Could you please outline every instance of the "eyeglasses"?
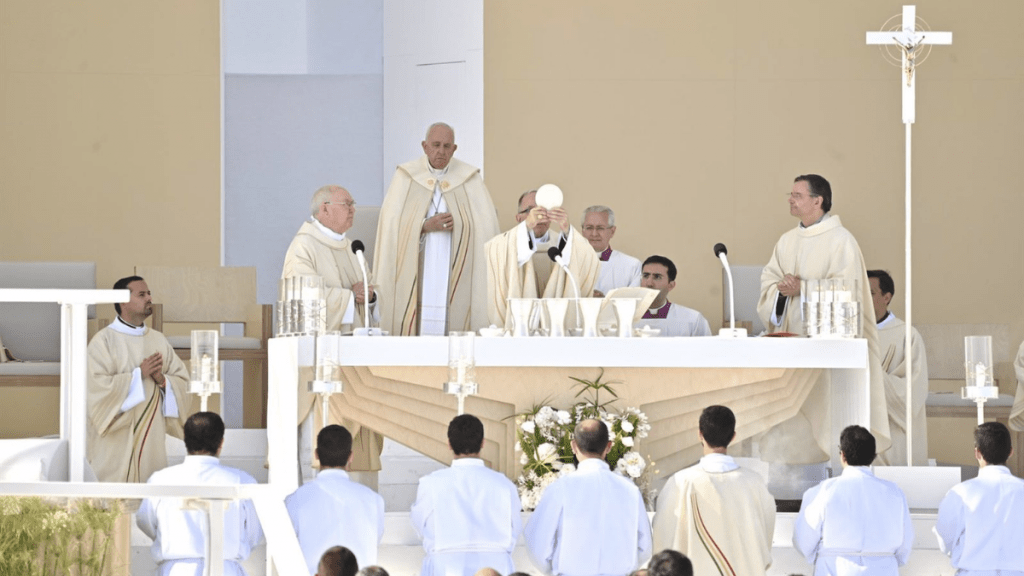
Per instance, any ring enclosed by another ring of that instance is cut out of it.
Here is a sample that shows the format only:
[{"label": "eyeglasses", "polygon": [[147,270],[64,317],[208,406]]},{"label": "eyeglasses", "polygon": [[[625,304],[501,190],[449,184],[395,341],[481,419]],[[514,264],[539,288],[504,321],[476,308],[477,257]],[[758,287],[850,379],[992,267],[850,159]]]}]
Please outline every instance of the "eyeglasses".
[{"label": "eyeglasses", "polygon": [[584,232],[595,232],[602,233],[610,229],[612,227],[601,226],[597,226],[590,225],[582,227]]},{"label": "eyeglasses", "polygon": [[356,206],[356,201],[352,200],[353,201],[341,202],[337,202],[325,201],[324,204],[330,204],[344,206],[348,208],[354,209]]},{"label": "eyeglasses", "polygon": [[530,206],[518,212],[519,215],[524,215],[529,213],[532,209],[536,208],[536,205],[532,206]]}]

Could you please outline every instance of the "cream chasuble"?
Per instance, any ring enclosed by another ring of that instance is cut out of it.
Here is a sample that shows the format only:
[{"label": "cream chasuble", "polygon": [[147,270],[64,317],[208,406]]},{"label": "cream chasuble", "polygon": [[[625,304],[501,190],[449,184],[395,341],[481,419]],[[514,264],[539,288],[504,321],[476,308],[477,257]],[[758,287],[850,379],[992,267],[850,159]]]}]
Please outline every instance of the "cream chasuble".
[{"label": "cream chasuble", "polygon": [[[330,237],[318,228],[317,223],[306,221],[300,228],[287,251],[281,278],[303,275],[316,275],[324,278],[326,289],[327,313],[327,330],[348,332],[354,327],[363,326],[363,305],[355,305],[351,285],[363,281],[357,258],[351,249],[351,242],[348,238],[339,239]],[[378,434],[368,430],[362,433],[359,425],[342,417],[340,413],[342,400],[336,394],[331,401],[329,422],[344,425],[353,434],[353,471],[380,471],[380,455],[384,439]],[[298,391],[298,411],[296,425],[302,423],[312,409],[314,417],[311,433],[315,438],[322,426],[322,408],[317,395],[308,391],[306,386],[300,385]],[[380,288],[376,290],[378,302],[370,305],[371,326],[375,324],[378,317],[378,303],[383,299]],[[300,377],[300,383],[312,380],[312,368],[309,373]],[[372,272],[368,271],[370,284],[376,284]]]},{"label": "cream chasuble", "polygon": [[[558,239],[552,229],[548,235],[553,239],[551,243],[534,243],[532,256],[529,252],[524,256],[521,246],[529,245],[529,233],[524,221],[512,229],[490,240],[486,246],[488,261],[488,306],[490,323],[510,330],[512,319],[508,311],[508,298],[575,298],[571,281],[560,266],[552,265],[546,251],[549,246],[557,246]],[[592,293],[599,271],[600,260],[588,241],[572,226],[566,238],[563,254],[568,256],[568,266],[575,276],[578,283],[581,297],[589,297]],[[550,266],[550,271],[547,276],[542,276],[539,266]]]},{"label": "cream chasuble", "polygon": [[[889,419],[876,325],[864,261],[857,240],[842,225],[839,216],[827,215],[819,222],[807,228],[799,226],[785,233],[776,244],[771,259],[762,272],[758,311],[764,324],[772,331],[783,331],[804,335],[800,297],[789,298],[778,324],[772,321],[778,295],[777,283],[788,273],[807,279],[851,278],[860,280],[860,294],[862,335],[868,341],[870,422],[869,429],[875,437],[878,451],[883,452],[890,447]],[[829,402],[827,372],[823,375],[801,407],[798,415],[768,431],[760,438],[762,460],[808,464],[827,460],[832,441],[827,420]]]},{"label": "cream chasuble", "polygon": [[[1022,342],[1013,365],[1014,366],[1017,383],[1016,393],[1009,420],[1010,427],[1016,431],[1024,430],[1024,342]],[[1017,449],[1024,449],[1023,446]]]},{"label": "cream chasuble", "polygon": [[[885,390],[888,408],[892,444],[888,451],[879,452],[875,465],[907,465],[906,444],[906,379],[905,322],[891,314],[878,327],[880,347],[883,356],[882,367],[885,372]],[[913,329],[912,336],[913,358],[913,465],[924,465],[928,464],[926,406],[929,388],[927,358],[923,340],[917,330]]]},{"label": "cream chasuble", "polygon": [[[468,331],[487,326],[486,259],[484,243],[500,233],[496,211],[478,169],[453,158],[442,177],[433,176],[426,155],[397,167],[381,209],[376,238],[374,265],[379,283],[381,327],[392,335],[415,335],[419,333],[421,313],[421,294],[427,289],[426,295],[436,294],[442,277],[447,278],[446,294],[447,331]],[[433,205],[435,187],[439,188],[444,207],[453,217],[453,226],[450,233],[421,234],[424,219],[433,211],[444,211]],[[444,242],[449,240],[447,273],[421,274],[421,257],[424,269],[435,266],[444,259],[432,249],[428,260],[427,242]],[[431,288],[420,287],[430,277]]]},{"label": "cream chasuble", "polygon": [[707,454],[697,464],[672,475],[658,496],[657,511],[653,520],[653,550],[670,548],[682,552],[693,562],[694,574],[719,574],[729,576],[764,574],[772,561],[771,553],[776,513],[776,504],[760,475],[752,470],[740,468],[730,456],[723,454]]},{"label": "cream chasuble", "polygon": [[[192,395],[188,393],[189,372],[162,333],[146,327],[136,328],[125,325],[116,319],[113,323],[97,333],[88,345],[88,387],[87,458],[99,480],[107,482],[145,482],[152,473],[167,466],[165,435],[183,438],[183,425],[192,412]],[[162,390],[152,379],[141,374],[140,366],[143,360],[156,352],[162,353],[166,390]]]}]

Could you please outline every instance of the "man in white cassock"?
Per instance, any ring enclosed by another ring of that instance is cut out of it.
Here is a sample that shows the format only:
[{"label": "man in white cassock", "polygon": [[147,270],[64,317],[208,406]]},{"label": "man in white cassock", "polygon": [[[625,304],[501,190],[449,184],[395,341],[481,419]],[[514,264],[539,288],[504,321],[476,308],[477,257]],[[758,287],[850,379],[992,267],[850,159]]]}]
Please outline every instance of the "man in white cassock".
[{"label": "man in white cassock", "polygon": [[[885,465],[907,465],[906,423],[906,386],[907,356],[905,352],[905,334],[906,324],[887,309],[896,289],[892,278],[885,270],[868,270],[867,273],[877,325],[884,377],[892,446],[878,455],[879,463]],[[913,422],[912,420],[913,444],[912,465],[928,465],[926,406],[929,389],[927,357],[923,340],[919,332],[913,327],[912,332]]]},{"label": "man in white cassock", "polygon": [[340,544],[353,552],[361,566],[377,564],[378,547],[384,532],[385,505],[381,496],[369,488],[350,479],[347,470],[352,459],[353,437],[343,426],[329,425],[320,430],[317,437],[316,455],[320,463],[320,470],[315,479],[303,485],[285,499],[285,504],[305,559],[309,574],[316,574],[319,561],[326,550]]},{"label": "man in white cassock", "polygon": [[726,454],[728,445],[735,439],[735,416],[729,408],[722,406],[709,406],[700,415],[698,435],[705,453],[698,464],[678,472],[669,479],[658,496],[656,513],[653,520],[653,545],[656,550],[669,548],[682,552],[692,561],[697,574],[764,575],[772,562],[771,552],[776,514],[775,502],[759,473],[738,466],[732,457]]},{"label": "man in white cassock", "polygon": [[695,310],[669,301],[667,297],[669,293],[676,285],[677,268],[671,260],[663,256],[653,255],[645,260],[642,267],[641,280],[643,287],[659,291],[658,295],[636,325],[660,330],[658,336],[671,337],[712,336],[708,322],[701,313]]},{"label": "man in white cassock", "polygon": [[585,420],[577,424],[571,446],[579,464],[575,472],[561,477],[546,488],[524,531],[524,537],[532,563],[545,574],[578,576],[627,575],[649,559],[652,551],[651,529],[641,492],[628,478],[611,472],[604,458],[612,447],[607,426],[601,420]]},{"label": "man in white cassock", "polygon": [[[828,180],[816,174],[800,175],[795,180],[788,200],[791,215],[799,219],[798,226],[782,235],[775,246],[770,260],[762,272],[758,313],[770,332],[804,334],[802,281],[814,279],[843,279],[859,281],[859,294],[850,297],[860,303],[862,335],[868,343],[870,428],[882,450],[890,448],[890,438],[888,413],[878,337],[863,257],[856,239],[842,224],[839,217],[830,213],[832,206],[832,190]],[[761,458],[766,461],[794,464],[812,464],[826,461],[833,441],[829,436],[829,427],[821,425],[821,415],[828,413],[827,382],[823,377],[815,386],[797,415],[766,432],[759,440]]]},{"label": "man in white cassock", "polygon": [[578,283],[581,297],[590,297],[598,277],[600,261],[589,243],[569,222],[566,212],[561,208],[547,209],[536,204],[537,190],[530,190],[520,197],[516,216],[517,226],[487,242],[485,246],[488,259],[488,313],[491,324],[511,329],[513,320],[509,311],[508,298],[570,298],[575,296],[571,281],[563,269],[553,263],[548,253],[550,248],[557,248]]},{"label": "man in white cassock", "polygon": [[416,499],[410,510],[410,520],[421,538],[426,552],[421,571],[422,576],[471,576],[480,569],[492,568],[505,575],[516,571],[511,557],[521,530],[521,505],[516,486],[502,474],[488,469],[479,455],[484,443],[484,426],[478,418],[467,413],[453,418],[448,427],[448,442],[454,456],[450,467],[436,471],[420,479]]},{"label": "man in white cassock", "polygon": [[598,255],[601,262],[597,281],[593,293],[594,297],[604,297],[615,288],[640,286],[641,274],[641,260],[611,248],[610,241],[616,232],[615,215],[612,209],[606,206],[594,205],[584,210],[581,226],[583,234]]},{"label": "man in white cassock", "polygon": [[130,301],[115,305],[117,318],[93,337],[88,346],[87,433],[87,458],[98,479],[109,482],[145,482],[152,473],[167,466],[165,439],[167,434],[179,438],[183,436],[182,426],[191,411],[192,397],[188,392],[189,372],[163,334],[145,326],[144,321],[153,313],[151,292],[145,280],[136,275],[117,280],[113,289],[129,289]]},{"label": "man in white cassock", "polygon": [[[149,498],[144,500],[136,516],[138,527],[153,540],[151,553],[158,566],[157,573],[161,576],[203,576],[207,546],[210,537],[208,513],[205,509],[191,507],[181,498]],[[225,426],[219,415],[211,412],[198,412],[187,420],[184,427],[184,438],[187,454],[183,463],[157,472],[149,479],[149,484],[162,485],[229,485],[256,484],[255,479],[244,471],[221,465],[218,457],[223,445]],[[264,537],[254,506],[250,500],[238,500],[229,503],[224,513],[222,546],[224,556],[223,573],[227,576],[244,576],[245,572],[241,565]]]},{"label": "man in white cassock", "polygon": [[977,477],[961,483],[951,489],[940,504],[937,521],[933,530],[938,539],[940,550],[950,557],[952,566],[958,575],[983,575],[1024,576],[1024,522],[1024,480],[1014,477],[1005,463],[1013,452],[1009,430],[1002,423],[986,422],[975,429],[975,455],[980,467]]},{"label": "man in white cassock", "polygon": [[899,566],[906,564],[913,546],[914,533],[906,497],[897,484],[876,478],[869,466],[876,456],[876,441],[867,429],[855,425],[844,428],[840,438],[841,459],[843,468],[842,475],[824,481],[804,493],[793,534],[793,545],[814,567],[814,576],[842,576],[858,574],[870,574],[876,576],[895,576],[899,574]]},{"label": "man in white cassock", "polygon": [[[313,194],[310,206],[311,218],[302,224],[287,250],[281,278],[310,275],[323,277],[325,285],[327,312],[327,330],[347,332],[364,325],[364,310],[367,297],[358,260],[351,248],[351,241],[345,234],[352,226],[357,206],[349,192],[340,186],[329,185],[320,188]],[[384,439],[377,433],[341,418],[338,412],[341,400],[331,403],[330,421],[341,423],[354,434],[354,455],[351,470],[361,472],[375,472],[380,470],[380,456]],[[317,401],[317,395],[309,392],[307,386],[301,385],[298,391],[298,409],[297,422],[301,424],[312,411],[314,428],[323,423],[321,403]],[[369,309],[371,327],[379,320],[377,305],[379,300],[371,273],[369,280]],[[371,477],[364,480],[375,486],[376,479]],[[310,430],[310,438],[317,430]]]},{"label": "man in white cassock", "polygon": [[422,147],[425,155],[397,167],[381,208],[376,238],[374,265],[382,298],[381,327],[392,335],[446,335],[450,331],[473,331],[487,325],[486,256],[483,244],[500,232],[496,211],[479,169],[452,157],[456,150],[453,128],[443,123],[435,123],[429,127]]}]

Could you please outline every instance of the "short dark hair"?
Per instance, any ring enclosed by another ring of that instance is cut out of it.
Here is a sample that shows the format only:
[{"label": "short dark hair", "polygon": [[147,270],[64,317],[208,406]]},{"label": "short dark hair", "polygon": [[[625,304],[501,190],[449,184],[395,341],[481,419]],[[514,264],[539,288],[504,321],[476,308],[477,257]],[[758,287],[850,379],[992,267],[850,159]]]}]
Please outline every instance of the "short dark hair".
[{"label": "short dark hair", "polygon": [[[137,276],[129,276],[118,280],[114,283],[113,288],[115,290],[128,289],[128,285],[133,282],[138,281],[144,281],[144,278]],[[121,308],[120,303],[114,303],[115,310],[117,314],[121,314]]]},{"label": "short dark hair", "polygon": [[582,420],[577,424],[574,430],[574,439],[579,449],[589,455],[601,455],[604,451],[609,441],[609,430],[603,421],[595,419]]},{"label": "short dark hair", "polygon": [[213,412],[197,412],[188,418],[184,426],[184,441],[188,454],[193,455],[201,454],[216,455],[221,447],[225,431],[225,424],[219,415]]},{"label": "short dark hair", "polygon": [[651,264],[659,264],[666,267],[669,281],[675,281],[677,274],[677,269],[674,263],[666,257],[658,255],[651,255],[643,263],[642,267]]},{"label": "short dark hair", "polygon": [[843,430],[840,437],[840,448],[849,466],[869,466],[876,457],[876,442],[874,436],[864,427],[857,425],[850,425]]},{"label": "short dark hair", "polygon": [[894,282],[890,274],[884,270],[867,270],[867,278],[877,278],[879,283],[879,287],[882,293],[894,295],[895,293],[895,287]]},{"label": "short dark hair", "polygon": [[389,576],[389,573],[382,567],[378,565],[371,565],[369,566],[365,566],[359,570],[358,575],[361,576]]},{"label": "short dark hair", "polygon": [[829,182],[822,176],[815,174],[807,174],[798,176],[794,179],[794,183],[802,181],[807,183],[812,197],[822,197],[823,199],[821,206],[823,211],[827,213],[831,210],[832,204],[832,191]]},{"label": "short dark hair", "polygon": [[684,554],[672,549],[665,549],[652,557],[648,565],[648,576],[694,576],[693,567],[691,562]]},{"label": "short dark hair", "polygon": [[476,417],[470,414],[462,414],[452,419],[448,427],[448,441],[455,455],[466,455],[479,453],[482,448],[484,439],[484,428],[482,422]]},{"label": "short dark hair", "polygon": [[335,546],[326,550],[322,555],[319,562],[318,572],[320,576],[355,576],[359,571],[358,561],[354,553],[344,546]]},{"label": "short dark hair", "polygon": [[699,419],[699,430],[705,441],[711,448],[726,448],[734,437],[736,421],[735,414],[726,406],[714,405],[703,409]]},{"label": "short dark hair", "polygon": [[1004,465],[1012,452],[1012,445],[1010,433],[1004,424],[997,422],[986,422],[978,426],[974,432],[975,445],[985,462],[992,465]]},{"label": "short dark hair", "polygon": [[340,468],[346,465],[352,452],[353,439],[351,433],[344,427],[333,423],[321,429],[317,436],[316,454],[322,466]]}]

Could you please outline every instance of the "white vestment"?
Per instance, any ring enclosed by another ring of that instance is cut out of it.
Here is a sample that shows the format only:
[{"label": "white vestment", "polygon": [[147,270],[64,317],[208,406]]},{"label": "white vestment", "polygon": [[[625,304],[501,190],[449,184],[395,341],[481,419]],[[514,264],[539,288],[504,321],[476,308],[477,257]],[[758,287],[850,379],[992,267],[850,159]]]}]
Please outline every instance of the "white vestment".
[{"label": "white vestment", "polygon": [[[882,367],[885,372],[885,388],[892,444],[888,450],[879,454],[875,464],[884,465],[907,465],[906,428],[906,383],[905,322],[891,314],[878,325],[879,343],[882,356]],[[912,333],[913,419],[913,465],[928,465],[926,405],[929,388],[927,357],[922,337],[915,328]]]},{"label": "white vestment", "polygon": [[671,302],[667,302],[661,308],[648,310],[641,319],[635,323],[635,327],[648,327],[660,330],[658,336],[669,337],[712,336],[711,330],[707,321],[700,312]]},{"label": "white vestment", "polygon": [[776,512],[775,502],[759,473],[738,466],[730,455],[713,453],[704,456],[699,463],[677,473],[670,478],[658,496],[657,509],[653,522],[653,544],[655,551],[670,548],[685,554],[692,561],[695,574],[721,574],[731,576],[763,574],[770,565]]},{"label": "white vestment", "polygon": [[[115,318],[114,322],[96,334],[88,344],[87,458],[99,480],[109,482],[145,482],[153,472],[167,466],[165,435],[183,438],[183,424],[191,413],[192,395],[188,393],[189,372],[168,341],[161,333],[146,327],[132,327]],[[165,385],[163,390],[150,378],[141,374],[140,363],[155,352],[162,354]]]},{"label": "white vestment", "polygon": [[488,241],[486,245],[488,278],[488,313],[491,324],[511,329],[513,320],[508,310],[508,298],[576,298],[572,282],[561,267],[553,265],[547,253],[549,248],[561,248],[563,258],[576,279],[581,297],[589,297],[592,293],[598,275],[600,260],[586,239],[572,226],[567,234],[559,236],[554,229],[537,239],[523,221],[512,229]]},{"label": "white vestment", "polygon": [[793,531],[793,546],[815,567],[814,576],[848,576],[864,574],[875,576],[898,576],[898,567],[906,563],[913,547],[914,533],[905,494],[893,483],[876,478],[867,466],[846,466],[841,475],[824,481],[804,493],[799,514]]},{"label": "white vestment", "polygon": [[[1024,342],[1022,342],[1014,362],[1014,366],[1017,383],[1017,388],[1015,397],[1009,420],[1009,424],[1012,429],[1017,431],[1024,430]],[[1018,447],[1018,449],[1024,449],[1024,447]]]},{"label": "white vestment", "polygon": [[642,266],[642,262],[638,259],[608,247],[609,256],[606,260],[601,260],[597,282],[594,289],[607,296],[613,289],[625,287],[636,287],[640,286]]},{"label": "white vestment", "polygon": [[310,574],[316,574],[321,555],[329,548],[336,545],[344,546],[354,553],[360,567],[377,565],[378,547],[384,531],[385,505],[381,496],[369,488],[349,479],[348,473],[341,469],[326,468],[320,471],[313,481],[305,483],[285,499],[285,504],[292,522]]},{"label": "white vestment", "polygon": [[546,488],[524,531],[524,537],[531,560],[537,568],[547,574],[573,576],[627,575],[650,558],[652,547],[651,528],[640,490],[627,478],[611,472],[606,462],[595,457],[582,460],[576,471],[558,479]]},{"label": "white vestment", "polygon": [[[842,224],[839,217],[826,214],[821,221],[806,228],[799,225],[783,234],[775,246],[770,260],[763,270],[758,312],[765,326],[771,331],[789,332],[801,335],[805,333],[802,317],[801,297],[783,298],[784,308],[781,315],[776,315],[779,292],[777,284],[787,274],[799,276],[802,280],[843,278],[860,280],[860,293],[852,298],[860,303],[862,334],[868,345],[870,419],[866,426],[875,437],[878,451],[883,452],[890,447],[889,419],[876,323],[864,261],[857,241]],[[762,460],[795,464],[808,464],[828,460],[832,442],[824,414],[830,413],[827,374],[822,375],[796,416],[767,431],[759,440]]]},{"label": "white vestment", "polygon": [[[445,334],[449,331],[473,331],[487,325],[486,258],[483,244],[500,232],[496,210],[478,169],[453,157],[444,170],[434,170],[424,155],[397,167],[381,207],[376,237],[374,266],[380,285],[379,289],[382,299],[381,326],[392,335],[417,335],[421,327],[433,334]],[[450,213],[453,227],[443,231],[422,233],[423,219],[442,212]],[[421,310],[421,298],[423,307],[434,307],[433,311]]]},{"label": "white vestment", "polygon": [[[209,533],[209,514],[203,509],[182,510],[183,498],[153,498],[144,500],[136,516],[139,528],[153,540],[151,551],[161,576],[202,576],[204,572],[204,561]],[[263,539],[263,533],[251,500],[231,501],[224,514],[223,552],[224,556],[224,575],[229,576],[244,576],[245,572],[239,563],[249,557],[251,551]],[[147,483],[162,485],[228,485],[255,484],[256,480],[244,471],[220,465],[217,457],[204,455],[188,455],[183,463],[154,473]]]},{"label": "white vestment", "polygon": [[961,483],[951,489],[940,504],[937,521],[934,529],[941,550],[951,557],[951,563],[959,575],[984,576],[1024,576],[1024,484],[1024,480],[1014,477],[1006,466],[999,465],[987,465],[980,468],[977,477]]},{"label": "white vestment", "polygon": [[479,568],[490,567],[504,575],[516,571],[511,557],[521,530],[521,506],[516,486],[503,475],[486,467],[482,459],[474,458],[455,458],[449,468],[438,470],[420,479],[415,502],[410,510],[410,520],[423,541],[426,552],[421,571],[422,576],[472,576]]}]

